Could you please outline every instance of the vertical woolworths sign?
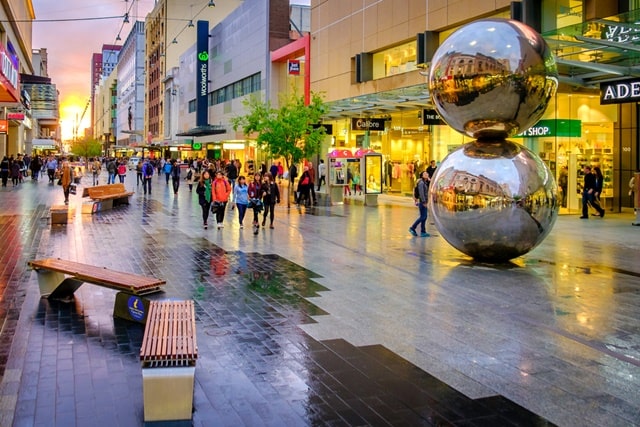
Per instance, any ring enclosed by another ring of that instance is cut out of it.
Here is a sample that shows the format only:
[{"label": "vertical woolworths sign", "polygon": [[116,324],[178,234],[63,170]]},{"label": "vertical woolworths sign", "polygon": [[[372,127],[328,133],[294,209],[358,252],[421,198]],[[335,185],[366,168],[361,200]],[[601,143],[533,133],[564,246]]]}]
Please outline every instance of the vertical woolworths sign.
[{"label": "vertical woolworths sign", "polygon": [[196,78],[196,127],[208,126],[208,106],[207,102],[209,75],[209,55],[208,50],[209,28],[208,21],[202,21],[200,19],[197,23],[197,30],[196,53],[197,57]]}]

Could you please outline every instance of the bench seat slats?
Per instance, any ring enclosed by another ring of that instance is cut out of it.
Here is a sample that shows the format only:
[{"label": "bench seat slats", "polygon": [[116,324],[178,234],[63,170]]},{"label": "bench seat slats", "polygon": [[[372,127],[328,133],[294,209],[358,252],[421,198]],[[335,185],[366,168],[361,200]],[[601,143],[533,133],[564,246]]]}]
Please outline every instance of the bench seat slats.
[{"label": "bench seat slats", "polygon": [[128,197],[134,194],[134,192],[127,192],[125,187],[123,183],[119,183],[113,184],[102,185],[90,187],[85,187],[83,191],[83,197],[88,197],[94,200],[100,200],[115,199],[119,198]]},{"label": "bench seat slats", "polygon": [[59,272],[73,276],[81,281],[98,284],[110,288],[129,292],[138,295],[158,291],[167,281],[154,278],[123,272],[116,271],[104,268],[61,259],[49,258],[50,259],[35,260],[28,263],[32,268],[39,269],[45,269]]},{"label": "bench seat slats", "polygon": [[140,352],[140,359],[145,367],[178,366],[194,366],[197,358],[197,348],[195,332],[195,315],[194,304],[192,300],[186,301],[151,301],[146,324],[143,341]]}]

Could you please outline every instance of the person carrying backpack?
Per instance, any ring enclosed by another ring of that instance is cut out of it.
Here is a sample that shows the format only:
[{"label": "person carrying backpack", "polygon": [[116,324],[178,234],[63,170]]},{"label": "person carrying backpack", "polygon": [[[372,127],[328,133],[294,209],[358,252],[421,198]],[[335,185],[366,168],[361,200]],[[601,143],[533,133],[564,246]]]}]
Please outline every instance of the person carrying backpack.
[{"label": "person carrying backpack", "polygon": [[152,179],[154,168],[149,159],[145,159],[143,166],[143,184],[144,194],[151,193],[152,187]]},{"label": "person carrying backpack", "polygon": [[428,204],[428,182],[429,176],[426,170],[421,173],[421,178],[414,189],[414,198],[419,209],[420,216],[418,218],[409,229],[410,234],[417,237],[418,235],[416,231],[417,226],[420,225],[421,229],[420,237],[428,237],[429,235],[426,231],[426,221],[428,216],[428,212],[427,208]]}]

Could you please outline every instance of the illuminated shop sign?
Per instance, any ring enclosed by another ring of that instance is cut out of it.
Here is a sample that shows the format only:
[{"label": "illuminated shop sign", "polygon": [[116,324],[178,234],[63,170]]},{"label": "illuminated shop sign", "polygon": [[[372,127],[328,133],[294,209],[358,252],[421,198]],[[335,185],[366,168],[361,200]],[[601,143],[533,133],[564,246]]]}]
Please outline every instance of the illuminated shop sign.
[{"label": "illuminated shop sign", "polygon": [[444,125],[446,124],[439,115],[436,110],[430,109],[422,109],[422,125]]},{"label": "illuminated shop sign", "polygon": [[551,119],[549,120],[541,120],[533,126],[518,135],[513,136],[513,138],[532,137],[581,137],[581,120],[565,119]]},{"label": "illuminated shop sign", "polygon": [[351,130],[365,130],[384,131],[385,127],[385,119],[375,118],[352,118]]},{"label": "illuminated shop sign", "polygon": [[300,73],[300,61],[298,60],[289,60],[288,63],[288,74],[293,75],[299,75]]},{"label": "illuminated shop sign", "polygon": [[209,34],[209,22],[200,20],[197,23],[196,57],[197,55],[196,80],[196,86],[197,90],[196,101],[196,126],[208,126],[208,103],[207,101],[209,77],[209,69],[208,64],[209,56],[208,52]]},{"label": "illuminated shop sign", "polygon": [[19,80],[18,61],[16,57],[11,55],[4,46],[0,45],[0,102],[16,102],[20,100],[19,87]]},{"label": "illuminated shop sign", "polygon": [[640,101],[640,79],[628,79],[630,80],[607,82],[600,83],[600,105],[634,102]]}]

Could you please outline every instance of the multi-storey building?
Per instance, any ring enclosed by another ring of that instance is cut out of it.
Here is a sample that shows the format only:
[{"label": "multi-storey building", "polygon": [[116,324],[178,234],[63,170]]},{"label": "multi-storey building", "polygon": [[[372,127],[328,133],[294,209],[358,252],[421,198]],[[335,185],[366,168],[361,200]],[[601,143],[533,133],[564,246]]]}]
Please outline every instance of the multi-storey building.
[{"label": "multi-storey building", "polygon": [[144,75],[145,53],[145,38],[144,21],[135,22],[120,51],[118,65],[118,84],[117,89],[118,93],[117,106],[116,141],[118,147],[125,147],[142,143],[144,126]]},{"label": "multi-storey building", "polygon": [[[577,211],[580,206],[577,193],[581,180],[581,164],[599,165],[605,173],[603,199],[607,209],[617,210],[630,204],[627,185],[631,172],[638,167],[638,141],[636,103],[607,104],[600,101],[600,90],[607,82],[636,77],[635,68],[640,62],[629,48],[635,43],[639,32],[637,3],[632,1],[574,0],[563,2],[552,0],[512,2],[507,0],[481,2],[472,0],[431,2],[418,2],[410,0],[381,0],[373,2],[353,2],[337,0],[311,0],[311,53],[310,72],[312,90],[324,93],[331,109],[326,122],[332,124],[333,133],[324,150],[370,148],[384,155],[385,191],[410,195],[418,173],[433,159],[440,161],[453,149],[469,139],[451,129],[434,114],[427,83],[429,61],[438,46],[455,30],[470,21],[488,17],[513,18],[523,21],[542,33],[556,56],[560,74],[560,88],[540,123],[518,137],[518,141],[539,154],[557,174],[563,165],[569,168],[568,204],[565,212]],[[352,118],[367,118],[383,124],[380,130],[362,129],[353,125]],[[503,65],[486,59],[481,66],[498,70]]]}]

